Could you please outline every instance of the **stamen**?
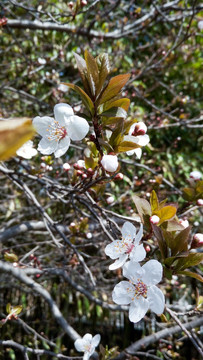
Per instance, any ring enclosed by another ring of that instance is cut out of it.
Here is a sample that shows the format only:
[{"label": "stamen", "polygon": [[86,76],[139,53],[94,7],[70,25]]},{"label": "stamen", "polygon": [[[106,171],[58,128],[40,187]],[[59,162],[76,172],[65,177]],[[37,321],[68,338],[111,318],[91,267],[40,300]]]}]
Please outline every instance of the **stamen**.
[{"label": "stamen", "polygon": [[48,140],[53,141],[53,140],[58,141],[64,139],[67,135],[67,131],[65,127],[60,125],[58,121],[54,120],[55,121],[51,124],[49,124],[47,129],[45,130],[49,132],[49,136],[47,136]]}]

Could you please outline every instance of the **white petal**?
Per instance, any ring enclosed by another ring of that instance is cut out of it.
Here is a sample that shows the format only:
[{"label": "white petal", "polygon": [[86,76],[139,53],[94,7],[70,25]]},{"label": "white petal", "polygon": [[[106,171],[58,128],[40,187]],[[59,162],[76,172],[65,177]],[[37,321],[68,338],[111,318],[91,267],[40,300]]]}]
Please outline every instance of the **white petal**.
[{"label": "white petal", "polygon": [[128,239],[132,242],[133,240],[136,236],[136,230],[135,226],[131,223],[127,221],[128,222],[125,222],[122,228],[121,233],[122,231],[122,236],[124,239]]},{"label": "white petal", "polygon": [[136,245],[138,245],[141,239],[142,239],[143,233],[143,226],[141,222],[139,230],[136,236],[134,243]]},{"label": "white petal", "polygon": [[90,343],[92,340],[92,334],[88,333],[87,333],[83,336],[83,340],[86,342],[84,343]]},{"label": "white petal", "polygon": [[100,342],[101,338],[101,335],[100,334],[96,334],[92,339],[92,346],[94,346],[96,348]]},{"label": "white petal", "polygon": [[54,153],[54,154],[56,158],[60,157],[65,154],[68,149],[70,145],[70,138],[67,136],[58,142],[58,146],[55,152]]},{"label": "white petal", "polygon": [[132,156],[135,152],[135,150],[130,150],[125,153],[129,156]]},{"label": "white petal", "polygon": [[112,295],[112,298],[115,303],[121,305],[126,305],[131,303],[135,290],[134,286],[129,282],[127,281],[121,281],[121,282],[117,284],[114,288]]},{"label": "white petal", "polygon": [[116,240],[106,246],[105,250],[104,250],[107,256],[108,256],[112,259],[117,259],[120,255],[125,253],[125,247],[123,246],[123,242],[120,240]]},{"label": "white petal", "polygon": [[144,135],[140,135],[136,136],[128,135],[124,136],[124,141],[130,142],[134,142],[136,144],[140,146],[146,146],[149,142],[150,140],[148,135],[146,134]]},{"label": "white petal", "polygon": [[124,254],[120,256],[118,260],[116,260],[113,264],[112,263],[109,267],[110,270],[114,270],[119,268],[123,266],[128,258],[128,254]]},{"label": "white petal", "polygon": [[165,304],[165,298],[163,292],[156,286],[154,285],[150,287],[147,292],[147,299],[149,302],[150,310],[159,315],[163,313]]},{"label": "white petal", "polygon": [[109,172],[115,172],[117,170],[118,166],[118,159],[116,155],[103,155],[102,160],[101,158],[101,163],[104,169]]},{"label": "white petal", "polygon": [[75,115],[70,117],[69,117],[67,121],[66,122],[66,126],[68,133],[69,137],[70,135],[71,140],[78,141],[83,139],[87,134],[89,130],[89,125],[87,121],[83,118]]},{"label": "white petal", "polygon": [[144,264],[142,268],[144,271],[142,277],[143,282],[147,285],[149,285],[149,286],[158,284],[161,280],[162,279],[163,269],[162,264],[160,263],[156,260],[150,260],[145,264]]},{"label": "white petal", "polygon": [[146,256],[146,252],[142,243],[141,245],[139,245],[135,247],[134,248],[130,254],[130,260],[134,261],[135,262],[139,262],[143,260]]},{"label": "white petal", "polygon": [[23,157],[21,158],[30,159],[38,153],[36,149],[33,148],[33,141],[30,140],[28,141],[21,146],[16,152],[17,155]]},{"label": "white petal", "polygon": [[123,268],[123,276],[127,278],[133,282],[134,283],[136,283],[138,278],[140,278],[142,276],[143,272],[142,268],[138,263],[131,260],[127,262],[126,262]]},{"label": "white petal", "polygon": [[84,352],[85,350],[84,345],[85,347],[85,343],[83,339],[77,339],[74,343],[74,345],[77,351],[80,352]]},{"label": "white petal", "polygon": [[136,323],[140,321],[145,315],[149,308],[149,304],[147,300],[143,297],[141,295],[139,299],[135,299],[130,305],[129,314],[129,320],[132,322]]},{"label": "white petal", "polygon": [[129,131],[129,135],[133,135],[132,134],[134,131],[136,126],[138,128],[136,129],[141,129],[145,131],[146,133],[147,131],[147,125],[146,127],[145,123],[141,122],[136,122],[138,123],[135,123],[131,126]]},{"label": "white petal", "polygon": [[48,133],[47,129],[49,129],[49,125],[54,125],[54,118],[46,116],[42,117],[38,116],[33,119],[33,125],[38,133],[43,137],[47,135]]},{"label": "white petal", "polygon": [[49,155],[53,153],[56,149],[58,145],[58,142],[55,140],[49,141],[48,139],[44,138],[42,138],[39,143],[38,146],[38,151],[42,152],[41,153],[45,155]]},{"label": "white petal", "polygon": [[72,107],[69,105],[64,103],[60,103],[54,106],[54,114],[55,118],[60,124],[60,125],[64,126],[65,124],[65,118],[67,118],[73,115],[74,115],[74,113]]},{"label": "white petal", "polygon": [[142,154],[142,149],[140,148],[138,148],[134,150],[134,152],[136,155],[138,159],[140,159]]}]

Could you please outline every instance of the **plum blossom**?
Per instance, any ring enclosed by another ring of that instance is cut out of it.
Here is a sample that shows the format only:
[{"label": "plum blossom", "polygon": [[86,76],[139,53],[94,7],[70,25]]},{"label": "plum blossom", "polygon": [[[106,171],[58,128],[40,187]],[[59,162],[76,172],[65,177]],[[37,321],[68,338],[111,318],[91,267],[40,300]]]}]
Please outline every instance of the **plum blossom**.
[{"label": "plum blossom", "polygon": [[103,155],[102,160],[101,158],[101,163],[104,169],[109,172],[115,172],[117,169],[119,164],[118,163],[118,159],[116,155]]},{"label": "plum blossom", "polygon": [[116,240],[106,246],[105,251],[106,255],[107,255],[112,259],[118,259],[114,263],[109,266],[109,270],[114,270],[119,268],[123,266],[128,259],[130,259],[136,262],[142,261],[145,258],[146,254],[143,244],[138,245],[143,235],[143,226],[144,225],[140,224],[140,229],[136,235],[136,228],[129,222],[125,222],[123,226],[121,231],[122,235],[122,240]]},{"label": "plum blossom", "polygon": [[140,159],[142,154],[142,150],[141,148],[142,146],[146,146],[149,142],[149,137],[150,136],[146,135],[147,129],[146,125],[142,122],[138,122],[138,123],[133,124],[130,128],[128,135],[124,136],[124,141],[134,142],[136,144],[140,146],[140,147],[133,150],[127,151],[127,155],[132,156],[130,155],[136,154],[139,160]]},{"label": "plum blossom", "polygon": [[33,148],[33,141],[30,140],[28,141],[21,146],[16,152],[17,155],[25,159],[30,159],[34,156],[37,155],[38,151],[37,150]]},{"label": "plum blossom", "polygon": [[196,170],[197,171],[193,171],[189,174],[190,178],[191,178],[197,181],[198,180],[200,180],[202,176],[202,173],[201,172]]},{"label": "plum blossom", "polygon": [[83,359],[84,360],[88,360],[93,353],[94,353],[95,349],[98,345],[101,339],[101,338],[100,334],[98,334],[93,337],[92,336],[92,335],[88,333],[84,335],[82,339],[77,339],[74,344],[75,347],[78,352],[84,352]]},{"label": "plum blossom", "polygon": [[41,117],[38,116],[33,119],[33,124],[37,131],[42,137],[41,141],[39,142],[38,149],[42,154],[47,155],[54,153],[56,158],[60,157],[65,154],[68,149],[70,145],[70,140],[81,140],[85,137],[89,130],[89,126],[87,122],[84,118],[74,115],[73,110],[70,105],[61,103],[54,106],[54,114],[55,118],[47,116]]},{"label": "plum blossom", "polygon": [[156,285],[161,281],[162,277],[163,269],[161,264],[156,260],[149,260],[149,261],[142,266],[142,267],[137,263],[133,261],[130,261],[125,264],[123,268],[123,276],[130,280],[128,281],[122,281],[116,285],[113,291],[112,296],[113,301],[117,304],[122,305],[129,305],[129,320],[135,323],[141,320],[149,309],[158,315],[163,313],[165,301],[164,296],[162,292]]}]

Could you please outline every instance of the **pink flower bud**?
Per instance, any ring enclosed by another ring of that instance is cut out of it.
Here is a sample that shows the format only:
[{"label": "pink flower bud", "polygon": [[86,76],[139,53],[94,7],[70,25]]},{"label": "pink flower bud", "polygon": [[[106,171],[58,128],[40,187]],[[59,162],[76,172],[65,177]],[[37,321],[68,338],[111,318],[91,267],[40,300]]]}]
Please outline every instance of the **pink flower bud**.
[{"label": "pink flower bud", "polygon": [[70,167],[69,163],[64,163],[63,166],[63,170],[65,171],[69,171],[71,167]]},{"label": "pink flower bud", "polygon": [[85,0],[81,0],[81,6],[86,6],[87,5],[87,1]]},{"label": "pink flower bud", "polygon": [[115,177],[114,180],[123,180],[124,175],[122,173],[118,173]]},{"label": "pink flower bud", "polygon": [[109,196],[106,200],[107,204],[112,204],[114,201],[114,197],[113,196]]},{"label": "pink flower bud", "polygon": [[198,207],[199,206],[203,206],[203,199],[198,199],[197,202]]},{"label": "pink flower bud", "polygon": [[88,176],[85,174],[83,174],[82,177],[82,179],[86,179]]},{"label": "pink flower bud", "polygon": [[191,245],[191,249],[193,249],[198,248],[203,246],[203,234],[201,233],[196,233],[193,237],[192,243]]},{"label": "pink flower bud", "polygon": [[180,219],[179,222],[184,228],[186,228],[190,225],[189,224],[188,220],[186,220]]},{"label": "pink flower bud", "polygon": [[148,244],[145,248],[145,249],[147,253],[151,251],[151,248]]},{"label": "pink flower bud", "polygon": [[202,175],[201,172],[197,171],[192,171],[194,172],[191,172],[189,176],[191,176],[189,177],[197,181],[201,179]]},{"label": "pink flower bud", "polygon": [[72,9],[74,4],[73,5],[73,1],[70,1],[68,4],[69,8]]},{"label": "pink flower bud", "polygon": [[159,223],[160,219],[157,215],[154,215],[150,217],[150,220],[151,224],[157,225]]}]

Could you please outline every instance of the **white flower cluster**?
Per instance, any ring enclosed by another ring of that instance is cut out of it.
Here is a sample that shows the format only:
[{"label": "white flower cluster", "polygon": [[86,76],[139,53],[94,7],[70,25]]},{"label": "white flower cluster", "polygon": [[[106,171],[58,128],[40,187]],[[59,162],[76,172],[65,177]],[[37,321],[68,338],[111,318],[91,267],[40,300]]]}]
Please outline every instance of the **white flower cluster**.
[{"label": "white flower cluster", "polygon": [[112,296],[114,303],[121,305],[129,305],[129,320],[135,323],[141,320],[149,309],[158,315],[163,314],[165,302],[164,296],[161,290],[156,285],[162,280],[163,269],[161,264],[156,260],[150,260],[142,266],[138,263],[146,257],[146,251],[140,241],[143,235],[143,227],[141,223],[138,233],[136,233],[136,228],[129,222],[125,222],[122,228],[122,240],[116,240],[106,246],[105,252],[110,258],[116,260],[108,269],[113,270],[123,267],[123,276],[129,280],[127,281],[122,281],[115,286]]}]

